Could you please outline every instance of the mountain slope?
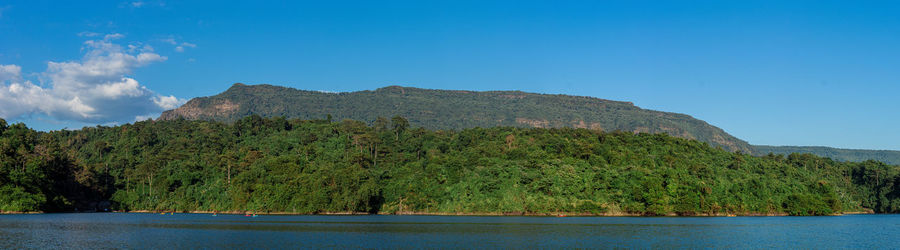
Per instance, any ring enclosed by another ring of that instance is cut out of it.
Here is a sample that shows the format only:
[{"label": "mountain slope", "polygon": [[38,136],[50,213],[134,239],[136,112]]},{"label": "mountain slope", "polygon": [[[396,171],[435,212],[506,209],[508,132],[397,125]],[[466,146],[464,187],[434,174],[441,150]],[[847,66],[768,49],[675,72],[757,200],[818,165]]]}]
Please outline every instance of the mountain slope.
[{"label": "mountain slope", "polygon": [[589,97],[539,94],[516,91],[489,91],[485,92],[423,89],[406,87],[390,86],[371,91],[363,91],[343,93],[330,93],[311,91],[268,85],[246,85],[238,83],[219,95],[208,97],[195,98],[177,109],[164,112],[160,118],[164,120],[175,119],[233,121],[251,114],[256,114],[266,117],[284,116],[289,118],[312,119],[322,119],[330,115],[336,120],[347,119],[373,121],[378,117],[392,117],[398,115],[407,118],[413,126],[420,126],[430,129],[459,129],[477,127],[512,126],[519,127],[571,127],[595,129],[606,131],[623,131],[657,133],[667,133],[674,136],[702,141],[733,151],[751,152],[752,148],[748,143],[728,134],[721,129],[687,115],[642,109],[629,102],[613,101]]}]

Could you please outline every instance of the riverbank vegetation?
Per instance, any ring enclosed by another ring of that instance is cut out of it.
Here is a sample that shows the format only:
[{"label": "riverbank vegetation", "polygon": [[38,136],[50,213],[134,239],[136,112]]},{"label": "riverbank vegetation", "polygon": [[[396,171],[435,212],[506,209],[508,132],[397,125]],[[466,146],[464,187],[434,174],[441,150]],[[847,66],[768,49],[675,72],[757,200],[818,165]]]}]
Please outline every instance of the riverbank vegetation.
[{"label": "riverbank vegetation", "polygon": [[115,127],[90,127],[73,131],[36,132],[20,124],[9,125],[0,121],[0,211],[65,211],[108,208],[116,210],[243,211],[306,213],[355,212],[410,213],[463,213],[538,214],[542,213],[680,215],[721,214],[767,214],[822,215],[870,209],[882,213],[900,212],[900,175],[897,167],[874,161],[847,163],[806,154],[755,156],[715,148],[704,143],[665,135],[563,128],[555,129],[500,127],[455,131],[412,128],[402,117],[379,118],[370,124],[358,121],[296,120],[250,116],[231,123],[180,120],[139,122]]}]

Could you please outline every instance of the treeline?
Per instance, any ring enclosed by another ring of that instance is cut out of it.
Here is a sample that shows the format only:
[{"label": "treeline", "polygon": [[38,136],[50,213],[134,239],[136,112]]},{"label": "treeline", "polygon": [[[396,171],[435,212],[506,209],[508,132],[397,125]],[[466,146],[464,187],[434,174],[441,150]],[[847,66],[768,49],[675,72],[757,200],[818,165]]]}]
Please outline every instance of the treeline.
[{"label": "treeline", "polygon": [[784,213],[794,215],[821,215],[869,209],[884,213],[900,212],[900,174],[897,167],[873,161],[855,163],[839,162],[809,154],[773,155],[758,157],[714,148],[705,143],[658,134],[607,132],[584,129],[553,129],[501,127],[449,131],[412,128],[404,118],[378,118],[370,125],[360,121],[296,120],[250,116],[231,123],[179,120],[159,122],[148,121],[113,127],[95,127],[72,131],[36,132],[20,124],[10,126],[0,121],[0,211],[63,211],[105,208],[107,202],[113,210],[244,211],[307,213],[343,212],[548,213],[679,215]]}]

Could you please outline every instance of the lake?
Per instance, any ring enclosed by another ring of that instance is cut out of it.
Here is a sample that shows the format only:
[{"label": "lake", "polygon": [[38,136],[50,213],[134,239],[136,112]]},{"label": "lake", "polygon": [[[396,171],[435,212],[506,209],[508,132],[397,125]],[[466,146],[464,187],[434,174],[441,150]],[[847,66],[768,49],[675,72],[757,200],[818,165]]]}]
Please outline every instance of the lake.
[{"label": "lake", "polygon": [[409,248],[560,248],[762,248],[784,247],[795,248],[898,248],[900,240],[900,215],[857,215],[814,217],[550,217],[408,216],[375,215],[367,216],[269,216],[249,217],[237,215],[181,214],[167,215],[131,213],[73,213],[63,214],[0,215],[0,248],[192,248]]}]

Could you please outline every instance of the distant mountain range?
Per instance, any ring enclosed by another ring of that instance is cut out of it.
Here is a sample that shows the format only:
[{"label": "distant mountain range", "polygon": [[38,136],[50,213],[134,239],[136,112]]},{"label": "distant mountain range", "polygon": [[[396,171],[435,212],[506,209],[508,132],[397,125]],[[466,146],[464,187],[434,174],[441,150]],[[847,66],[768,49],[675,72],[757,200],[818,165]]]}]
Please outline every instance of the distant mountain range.
[{"label": "distant mountain range", "polygon": [[554,128],[559,127],[571,127],[613,131],[621,131],[655,133],[667,133],[674,136],[701,141],[731,151],[740,151],[757,155],[769,154],[810,153],[843,161],[879,160],[891,164],[900,164],[900,151],[851,150],[822,147],[780,147],[752,145],[727,133],[721,129],[689,115],[643,109],[628,102],[606,100],[592,97],[528,93],[519,91],[485,91],[435,90],[396,86],[390,86],[371,91],[365,91],[334,93],[302,90],[270,85],[248,85],[237,83],[223,93],[214,96],[194,98],[177,109],[165,111],[159,119],[166,120],[175,119],[233,121],[252,114],[268,117],[283,116],[289,118],[312,119],[325,119],[329,116],[335,120],[350,119],[372,122],[378,117],[403,116],[414,126],[420,126],[430,129],[455,129],[502,126]]},{"label": "distant mountain range", "polygon": [[793,153],[809,153],[820,156],[843,161],[859,162],[869,160],[875,160],[887,163],[893,165],[900,165],[900,151],[888,150],[872,150],[850,149],[845,149],[817,146],[777,146],[753,145],[754,151],[756,155],[764,155],[770,153],[786,155]]}]

